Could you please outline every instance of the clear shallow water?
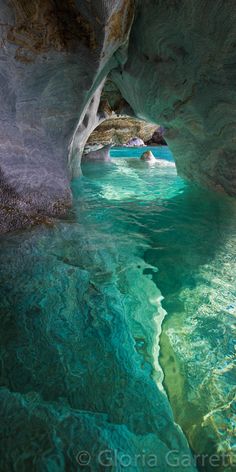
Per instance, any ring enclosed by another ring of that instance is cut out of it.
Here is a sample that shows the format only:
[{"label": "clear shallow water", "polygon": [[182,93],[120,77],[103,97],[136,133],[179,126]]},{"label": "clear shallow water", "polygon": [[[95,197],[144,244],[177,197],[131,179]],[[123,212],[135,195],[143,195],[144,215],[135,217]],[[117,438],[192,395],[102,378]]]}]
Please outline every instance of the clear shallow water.
[{"label": "clear shallow water", "polygon": [[143,153],[144,152],[150,150],[156,158],[164,159],[168,161],[174,161],[173,156],[168,146],[161,146],[129,147],[130,148],[124,147],[118,147],[115,146],[111,148],[110,153],[111,157],[116,158],[126,158],[128,153],[128,157],[136,158],[140,158]]},{"label": "clear shallow water", "polygon": [[[175,167],[152,166],[130,159],[113,159],[113,163],[88,163],[83,166],[83,177],[73,182],[74,207],[70,217],[51,228],[37,228],[31,231],[2,237],[0,254],[1,270],[1,390],[1,440],[0,470],[37,471],[98,470],[161,471],[176,470],[180,472],[195,470],[187,442],[173,418],[181,425],[194,452],[207,454],[227,452],[225,465],[212,468],[206,463],[201,470],[233,470],[232,455],[234,436],[233,400],[235,377],[233,369],[235,305],[234,279],[235,271],[235,205],[232,200],[188,185],[176,176]],[[88,460],[90,468],[81,466]]]}]

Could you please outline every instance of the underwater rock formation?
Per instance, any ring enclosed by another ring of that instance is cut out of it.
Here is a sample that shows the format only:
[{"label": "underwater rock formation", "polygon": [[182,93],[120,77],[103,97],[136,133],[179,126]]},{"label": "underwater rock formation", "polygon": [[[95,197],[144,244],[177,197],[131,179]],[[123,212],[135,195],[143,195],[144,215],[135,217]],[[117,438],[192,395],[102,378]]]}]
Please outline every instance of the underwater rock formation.
[{"label": "underwater rock formation", "polygon": [[176,167],[176,166],[174,162],[170,162],[164,159],[157,158],[155,161],[155,162],[157,166],[166,167]]},{"label": "underwater rock formation", "polygon": [[[108,253],[98,249],[98,240],[105,237],[95,225],[109,214],[111,198],[127,191],[121,185],[114,189],[108,184],[105,189],[107,207],[97,214],[81,216],[86,199],[78,209],[78,225],[62,222],[55,228],[40,228],[25,236],[14,235],[2,245],[1,260],[2,280],[1,317],[4,334],[2,338],[1,402],[2,406],[0,468],[5,471],[30,469],[64,471],[78,471],[77,449],[91,448],[95,454],[103,447],[128,452],[133,458],[143,449],[149,454],[159,451],[157,471],[184,470],[165,463],[165,456],[173,449],[190,461],[185,470],[195,470],[185,436],[175,423],[168,399],[152,377],[153,343],[145,340],[155,335],[152,322],[154,315],[162,316],[160,302],[161,295],[154,281],[160,283],[166,309],[171,317],[165,320],[162,338],[162,365],[165,372],[165,386],[178,423],[182,426],[194,451],[204,453],[209,449],[208,437],[217,451],[234,450],[233,395],[234,381],[232,336],[234,297],[224,307],[224,302],[231,291],[232,263],[227,257],[232,251],[232,237],[226,244],[224,258],[218,257],[216,265],[207,259],[209,246],[204,250],[204,241],[210,238],[204,223],[199,245],[199,225],[196,230],[187,214],[191,206],[191,195],[180,196],[184,220],[189,226],[186,232],[184,223],[177,232],[170,212],[177,200],[166,205],[167,221],[165,231],[152,228],[154,255],[148,251],[141,234],[142,221],[137,219],[138,253],[129,250],[122,255],[114,250],[115,237],[106,239]],[[1,20],[0,71],[0,232],[18,229],[64,214],[71,203],[70,178],[80,174],[80,163],[85,145],[92,132],[114,112],[149,120],[156,127],[159,122],[166,128],[165,137],[175,156],[178,172],[185,177],[217,190],[235,195],[235,104],[235,0],[150,0],[146,2],[127,0],[66,1],[44,0],[0,0]],[[212,225],[212,248],[219,243],[229,216],[227,206],[217,213]],[[197,192],[191,215],[199,220],[199,202],[206,206],[206,222],[211,209],[207,203],[212,197],[205,192],[200,200]],[[153,281],[144,275],[144,271],[151,271],[158,253],[159,257],[158,275]],[[119,215],[119,222],[126,224],[127,214],[125,205]],[[213,291],[203,294],[213,273]],[[156,205],[156,198],[145,218],[153,222],[152,210]],[[197,277],[193,275],[195,259],[200,267]],[[149,320],[148,331],[142,317],[144,311]],[[150,300],[144,298],[148,290],[154,295]],[[227,283],[221,295],[223,276]],[[85,234],[82,227],[85,220],[88,226]],[[144,264],[142,251],[143,243],[146,251]],[[131,292],[134,286],[139,289],[138,295]],[[179,240],[187,244],[179,249]],[[97,464],[91,464],[91,470],[96,471]],[[161,219],[164,212],[157,207]],[[191,253],[187,248],[191,238]],[[206,344],[206,332],[211,333]]]},{"label": "underwater rock formation", "polygon": [[[149,216],[149,221],[154,227],[152,238],[151,249],[147,251],[145,259],[150,265],[156,262],[159,270],[153,277],[164,296],[163,305],[168,314],[165,318],[162,326],[160,363],[165,373],[164,385],[171,403],[177,423],[181,425],[194,452],[205,457],[205,467],[199,469],[208,472],[216,470],[222,472],[234,471],[236,462],[235,447],[235,427],[236,423],[235,408],[235,326],[236,304],[235,282],[236,272],[236,230],[235,226],[236,208],[233,200],[196,187],[186,185],[186,189],[166,205],[166,218]],[[222,455],[222,465],[209,466],[209,457],[213,454]],[[162,225],[165,219],[165,231]]]},{"label": "underwater rock formation", "polygon": [[[129,472],[142,472],[150,469],[156,472],[195,472],[194,462],[186,440],[180,428],[175,424],[172,412],[165,393],[158,388],[152,370],[154,347],[160,324],[164,314],[160,304],[161,295],[155,284],[142,272],[150,266],[142,260],[143,249],[139,239],[130,246],[126,244],[130,237],[127,231],[127,222],[118,217],[121,224],[118,234],[120,251],[116,246],[113,223],[109,231],[101,232],[100,219],[104,218],[92,199],[99,200],[99,188],[94,180],[94,192],[90,202],[91,182],[84,179],[84,184],[74,181],[74,192],[76,219],[71,222],[62,221],[54,228],[39,227],[27,232],[20,232],[1,239],[0,250],[0,277],[2,288],[0,302],[0,315],[3,334],[0,341],[2,365],[1,372],[0,470],[6,472],[37,472],[41,471],[76,472],[83,470],[83,459],[90,457],[88,468],[92,472],[106,470],[105,464],[113,464],[112,470],[122,470],[122,457],[130,462]],[[107,205],[108,210],[107,219],[112,222],[113,207]],[[85,450],[85,456],[79,456]]]}]

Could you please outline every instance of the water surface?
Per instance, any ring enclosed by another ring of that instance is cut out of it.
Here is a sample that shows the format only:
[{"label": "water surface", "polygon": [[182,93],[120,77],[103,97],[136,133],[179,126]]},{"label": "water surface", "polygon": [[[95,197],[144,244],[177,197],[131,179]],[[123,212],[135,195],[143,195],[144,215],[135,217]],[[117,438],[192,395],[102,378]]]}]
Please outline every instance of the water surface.
[{"label": "water surface", "polygon": [[[197,462],[199,470],[233,471],[234,427],[234,373],[235,284],[235,204],[231,199],[190,185],[177,177],[175,167],[152,165],[139,161],[126,148],[127,158],[114,157],[111,163],[86,163],[83,167],[83,176],[72,183],[74,206],[68,218],[52,227],[43,227],[1,237],[1,296],[0,307],[2,332],[1,341],[1,432],[2,436],[0,461],[3,471],[70,471],[85,470],[174,471],[182,472],[195,470],[192,454],[199,455]],[[201,454],[213,455],[215,452],[219,461],[217,467],[212,468],[208,459],[203,463]]]}]

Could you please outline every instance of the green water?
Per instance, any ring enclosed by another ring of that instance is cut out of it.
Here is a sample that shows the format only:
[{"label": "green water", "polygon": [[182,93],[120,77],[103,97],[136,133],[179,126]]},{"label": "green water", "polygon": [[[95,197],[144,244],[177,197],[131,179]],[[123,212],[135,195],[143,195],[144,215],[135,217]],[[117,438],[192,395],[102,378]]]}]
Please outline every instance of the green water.
[{"label": "green water", "polygon": [[88,163],[83,166],[83,177],[73,182],[74,206],[68,218],[52,227],[45,227],[1,237],[0,262],[1,297],[0,302],[1,326],[1,413],[0,432],[1,438],[0,471],[42,471],[55,472],[84,470],[97,471],[193,471],[195,460],[199,470],[234,471],[235,406],[233,402],[235,380],[234,363],[235,295],[235,203],[229,198],[190,186],[177,177],[175,167],[150,165],[130,159],[113,159],[112,163]]}]

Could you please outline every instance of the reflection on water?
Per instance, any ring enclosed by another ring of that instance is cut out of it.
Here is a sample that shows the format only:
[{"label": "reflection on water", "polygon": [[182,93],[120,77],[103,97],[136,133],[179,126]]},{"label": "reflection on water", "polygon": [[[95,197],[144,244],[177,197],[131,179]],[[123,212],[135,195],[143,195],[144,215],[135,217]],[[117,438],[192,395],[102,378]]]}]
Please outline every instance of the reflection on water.
[{"label": "reflection on water", "polygon": [[[1,432],[4,438],[1,444],[0,469],[21,471],[71,471],[84,470],[79,455],[80,451],[88,451],[91,470],[170,471],[186,472],[195,470],[184,435],[174,422],[170,405],[161,384],[162,380],[177,422],[182,426],[195,453],[229,452],[228,462],[232,460],[233,418],[233,317],[236,304],[233,280],[235,267],[234,222],[235,206],[231,199],[190,187],[176,176],[175,168],[154,166],[122,159],[113,159],[112,163],[86,163],[83,168],[83,177],[73,182],[74,207],[67,221],[59,221],[54,228],[37,228],[32,231],[1,237],[1,293],[0,308],[2,332],[1,343]],[[213,470],[234,470],[230,467],[218,467]]]}]

